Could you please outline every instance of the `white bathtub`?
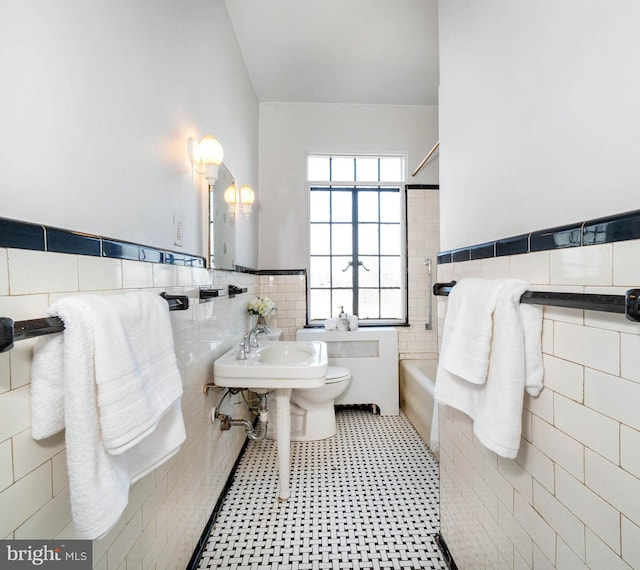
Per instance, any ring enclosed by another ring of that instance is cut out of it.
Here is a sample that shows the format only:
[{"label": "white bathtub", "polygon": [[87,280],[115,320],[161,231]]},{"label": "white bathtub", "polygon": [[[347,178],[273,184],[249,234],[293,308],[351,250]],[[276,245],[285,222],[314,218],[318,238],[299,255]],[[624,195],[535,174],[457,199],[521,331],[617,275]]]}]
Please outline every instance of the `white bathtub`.
[{"label": "white bathtub", "polygon": [[405,413],[427,445],[432,448],[432,438],[437,441],[437,434],[432,434],[432,424],[434,412],[434,393],[437,365],[437,360],[401,360],[399,377],[400,393],[400,405]]}]

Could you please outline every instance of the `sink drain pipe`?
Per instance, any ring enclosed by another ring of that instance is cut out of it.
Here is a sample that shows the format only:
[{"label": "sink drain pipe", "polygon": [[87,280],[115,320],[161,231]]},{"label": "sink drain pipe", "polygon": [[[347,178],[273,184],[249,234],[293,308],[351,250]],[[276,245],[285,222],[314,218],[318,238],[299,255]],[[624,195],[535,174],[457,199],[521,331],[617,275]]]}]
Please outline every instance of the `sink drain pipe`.
[{"label": "sink drain pipe", "polygon": [[[268,419],[267,394],[256,394],[258,397],[258,404],[257,409],[250,406],[243,394],[243,399],[251,411],[257,414],[257,420],[254,425],[249,420],[243,419],[234,419],[229,415],[221,412],[220,408],[225,398],[230,394],[235,394],[241,391],[241,389],[228,388],[225,392],[220,401],[217,407],[213,408],[211,414],[211,422],[215,423],[220,420],[220,429],[225,432],[235,426],[243,426],[249,439],[256,441],[260,441],[266,438],[267,431]],[[207,390],[205,386],[205,395],[207,394]]]}]

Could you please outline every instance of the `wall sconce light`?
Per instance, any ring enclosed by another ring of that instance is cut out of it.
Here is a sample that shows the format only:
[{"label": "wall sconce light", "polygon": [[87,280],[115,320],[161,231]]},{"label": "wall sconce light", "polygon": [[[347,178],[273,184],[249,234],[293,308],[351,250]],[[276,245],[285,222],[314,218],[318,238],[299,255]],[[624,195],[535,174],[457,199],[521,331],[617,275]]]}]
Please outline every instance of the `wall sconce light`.
[{"label": "wall sconce light", "polygon": [[250,213],[251,215],[252,205],[255,201],[255,194],[253,190],[247,185],[243,185],[240,189],[240,196],[241,206],[246,218],[249,219]]},{"label": "wall sconce light", "polygon": [[246,219],[249,219],[251,213],[252,205],[255,201],[255,192],[247,185],[243,185],[238,192],[238,190],[235,183],[233,183],[224,191],[224,199],[230,214],[234,218],[236,211],[242,211],[245,215]]},{"label": "wall sconce light", "polygon": [[210,185],[214,185],[218,175],[218,166],[222,163],[224,154],[222,146],[216,138],[210,135],[207,135],[199,142],[190,137],[187,142],[187,148],[188,156],[194,170],[206,177]]},{"label": "wall sconce light", "polygon": [[227,205],[229,213],[232,219],[235,218],[235,214],[237,201],[237,187],[234,181],[224,192],[224,200]]}]

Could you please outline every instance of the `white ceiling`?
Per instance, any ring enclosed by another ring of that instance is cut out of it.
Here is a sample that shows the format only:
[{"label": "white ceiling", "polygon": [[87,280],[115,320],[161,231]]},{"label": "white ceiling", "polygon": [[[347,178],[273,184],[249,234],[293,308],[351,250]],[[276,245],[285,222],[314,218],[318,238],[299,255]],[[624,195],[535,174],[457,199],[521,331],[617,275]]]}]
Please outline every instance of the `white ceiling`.
[{"label": "white ceiling", "polygon": [[264,102],[319,102],[438,105],[438,67],[437,0],[225,0],[232,23],[259,101]]}]

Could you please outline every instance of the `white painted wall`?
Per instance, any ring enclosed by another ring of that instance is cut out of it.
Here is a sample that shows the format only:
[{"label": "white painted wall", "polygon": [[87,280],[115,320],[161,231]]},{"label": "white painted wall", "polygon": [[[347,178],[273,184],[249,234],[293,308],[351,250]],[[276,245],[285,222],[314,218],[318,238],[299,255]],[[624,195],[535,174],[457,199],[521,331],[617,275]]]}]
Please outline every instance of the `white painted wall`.
[{"label": "white painted wall", "polygon": [[[181,214],[184,222],[184,252],[205,255],[203,196],[206,188],[200,177],[193,178],[186,154],[186,138],[212,133],[224,144],[225,160],[240,182],[257,185],[258,105],[223,0],[82,2],[73,0],[4,0],[0,6],[0,181],[1,216],[180,250],[172,242],[173,212]],[[238,263],[254,267],[257,262],[257,216],[250,224],[239,223]]]},{"label": "white painted wall", "polygon": [[421,161],[438,138],[438,108],[433,106],[397,106],[340,104],[260,103],[260,139],[259,146],[260,168],[259,203],[260,218],[259,265],[263,269],[304,268],[308,263],[308,210],[306,176],[306,153],[398,153],[407,155],[407,183],[438,184],[438,158],[436,154],[425,168],[414,178],[409,175]]},{"label": "white painted wall", "polygon": [[439,2],[440,47],[441,245],[443,250],[638,208],[638,186],[640,179],[640,77],[638,59],[640,51],[640,3],[634,0],[572,0],[502,1],[447,0]]}]

